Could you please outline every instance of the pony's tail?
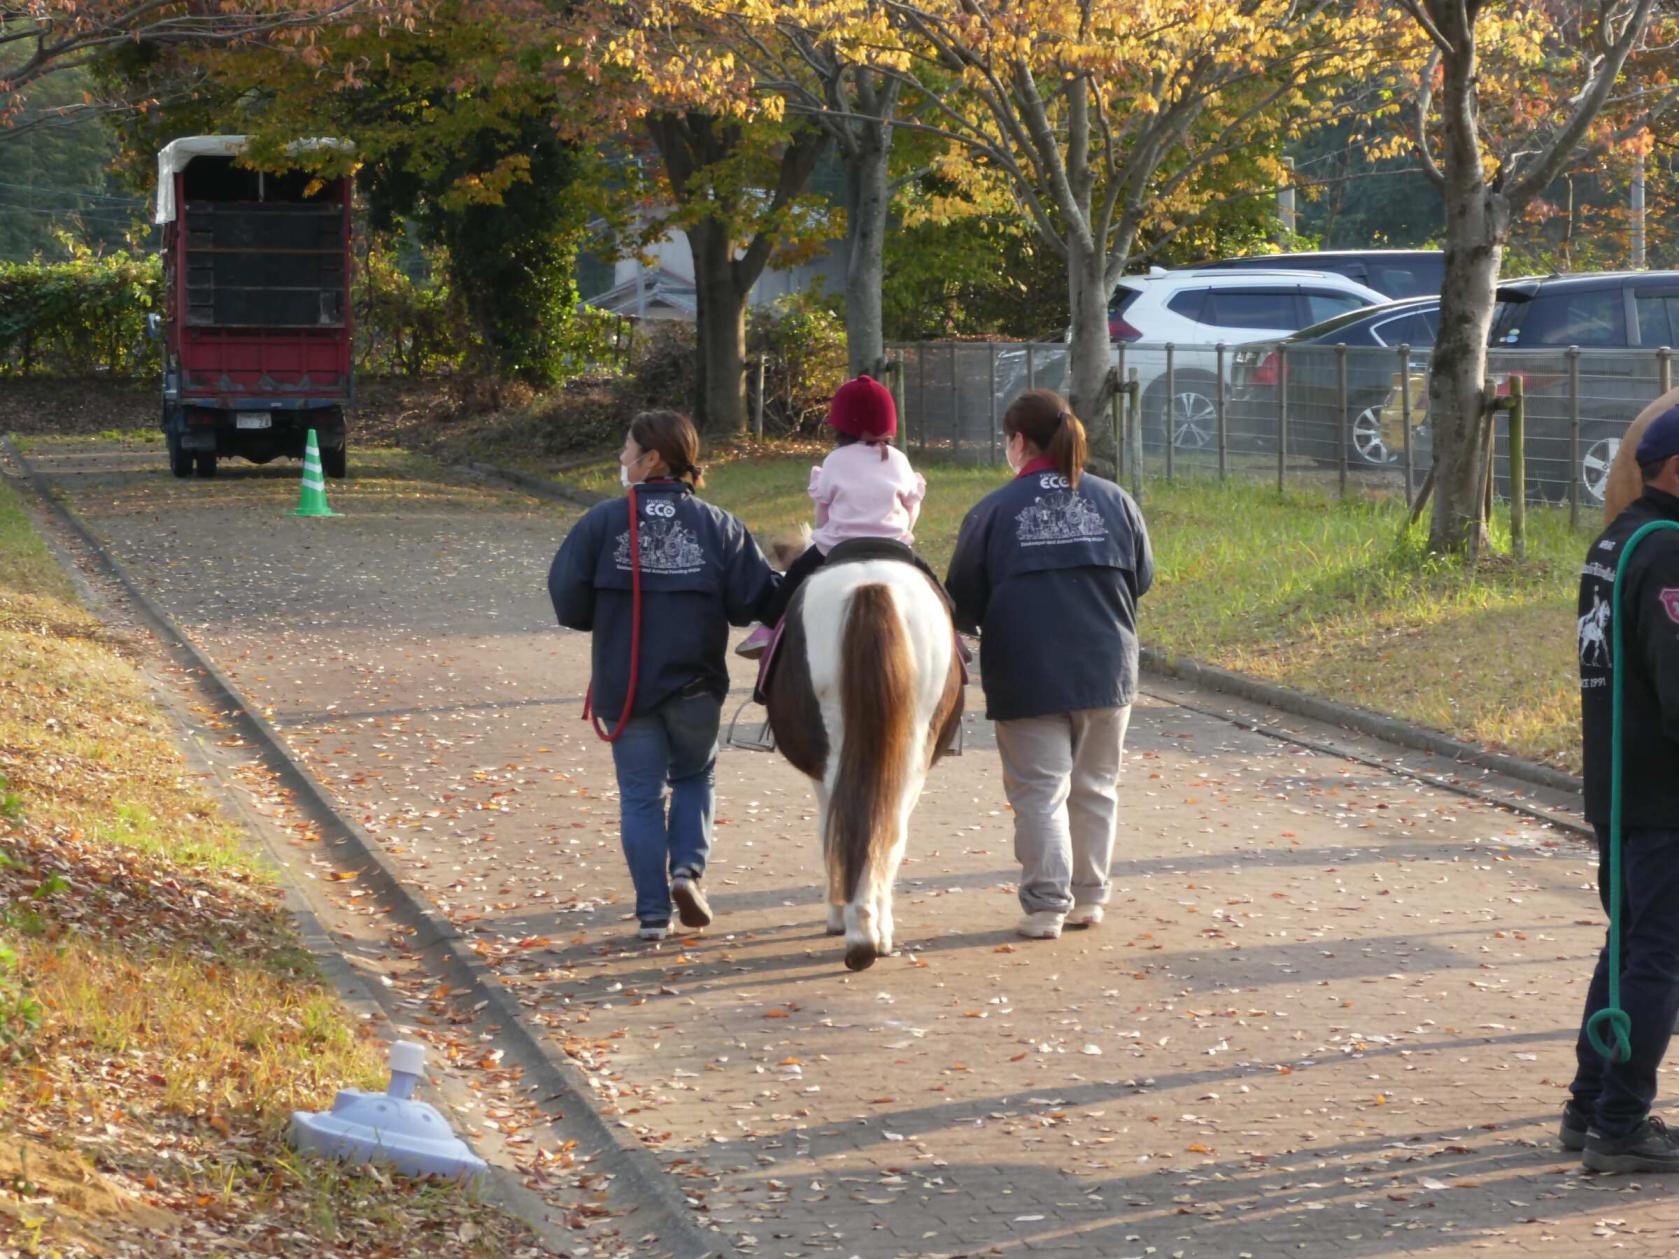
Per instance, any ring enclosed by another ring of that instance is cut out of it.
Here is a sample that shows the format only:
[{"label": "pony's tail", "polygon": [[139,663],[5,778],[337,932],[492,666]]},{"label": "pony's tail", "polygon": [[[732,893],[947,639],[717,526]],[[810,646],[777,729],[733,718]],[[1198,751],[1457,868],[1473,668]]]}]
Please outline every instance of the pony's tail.
[{"label": "pony's tail", "polygon": [[831,900],[848,903],[855,899],[860,879],[883,867],[892,839],[908,774],[914,716],[914,672],[907,633],[887,585],[871,584],[857,587],[851,595],[841,642],[841,709],[843,729],[838,767],[830,796],[827,825]]}]

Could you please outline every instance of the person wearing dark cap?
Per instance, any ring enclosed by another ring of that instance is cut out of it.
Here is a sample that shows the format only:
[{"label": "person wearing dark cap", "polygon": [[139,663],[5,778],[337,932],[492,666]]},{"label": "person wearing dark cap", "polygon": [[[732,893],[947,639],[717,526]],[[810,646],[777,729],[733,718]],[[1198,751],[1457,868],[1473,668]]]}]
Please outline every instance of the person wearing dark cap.
[{"label": "person wearing dark cap", "polygon": [[1679,406],[1653,419],[1635,448],[1644,490],[1593,542],[1583,567],[1579,589],[1577,643],[1581,684],[1585,814],[1596,830],[1599,852],[1598,889],[1608,911],[1613,670],[1624,667],[1623,694],[1621,1005],[1631,1019],[1629,1058],[1608,1063],[1589,1042],[1584,1023],[1608,1004],[1608,949],[1600,951],[1587,996],[1576,1052],[1578,1066],[1559,1131],[1564,1148],[1581,1151],[1584,1167],[1603,1172],[1679,1172],[1679,1134],[1650,1112],[1657,1090],[1657,1074],[1679,1014],[1679,533],[1658,530],[1639,542],[1621,577],[1622,659],[1613,659],[1610,619],[1617,564],[1626,541],[1646,522],[1679,519]]},{"label": "person wearing dark cap", "polygon": [[897,410],[891,391],[866,374],[842,384],[832,400],[827,423],[835,432],[836,448],[819,467],[812,467],[808,490],[814,505],[815,525],[811,546],[792,563],[760,626],[736,649],[739,655],[754,658],[767,649],[774,625],[780,620],[800,584],[826,562],[827,555],[840,543],[863,538],[886,538],[912,546],[914,528],[926,490],[925,479],[913,470],[906,456],[891,443],[897,432]]}]

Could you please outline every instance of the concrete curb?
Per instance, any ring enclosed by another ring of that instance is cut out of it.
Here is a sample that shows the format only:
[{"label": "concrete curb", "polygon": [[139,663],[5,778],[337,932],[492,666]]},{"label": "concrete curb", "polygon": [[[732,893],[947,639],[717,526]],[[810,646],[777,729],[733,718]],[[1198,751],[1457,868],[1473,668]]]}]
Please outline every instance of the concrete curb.
[{"label": "concrete curb", "polygon": [[[1141,661],[1143,669],[1210,690],[1230,694],[1287,713],[1347,729],[1401,747],[1427,752],[1546,788],[1581,796],[1583,786],[1579,777],[1527,759],[1493,752],[1405,720],[1312,695],[1148,646],[1141,647]],[[607,497],[551,480],[479,463],[461,465],[477,475],[507,483],[537,495],[554,498],[588,507]]]},{"label": "concrete curb", "polygon": [[290,751],[276,728],[248,706],[232,681],[137,584],[127,571],[68,506],[52,494],[30,463],[6,437],[0,435],[0,450],[14,461],[39,499],[82,543],[126,593],[158,638],[183,654],[235,716],[235,726],[259,748],[270,770],[294,793],[295,806],[320,828],[327,841],[322,847],[347,868],[355,869],[360,883],[390,907],[391,916],[414,932],[413,947],[441,949],[451,985],[468,989],[500,1025],[500,1038],[509,1058],[518,1059],[527,1080],[562,1098],[568,1118],[576,1120],[604,1149],[596,1167],[613,1175],[662,1218],[653,1229],[680,1259],[697,1259],[721,1253],[721,1237],[702,1228],[693,1218],[686,1198],[650,1152],[626,1137],[600,1113],[587,1084],[572,1077],[578,1069],[556,1063],[523,1023],[516,999],[469,949],[453,925],[409,890],[371,836],[339,811],[326,789]]},{"label": "concrete curb", "polygon": [[1539,786],[1580,795],[1583,789],[1579,777],[1526,759],[1493,752],[1403,720],[1312,695],[1146,646],[1140,650],[1144,669],[1210,690],[1226,693],[1305,718],[1344,728],[1396,745],[1449,758]]}]

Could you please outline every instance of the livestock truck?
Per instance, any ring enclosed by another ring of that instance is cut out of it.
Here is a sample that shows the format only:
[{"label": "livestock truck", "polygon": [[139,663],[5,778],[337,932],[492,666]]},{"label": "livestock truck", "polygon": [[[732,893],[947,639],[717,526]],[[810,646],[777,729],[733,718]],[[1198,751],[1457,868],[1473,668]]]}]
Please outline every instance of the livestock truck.
[{"label": "livestock truck", "polygon": [[[163,426],[171,471],[178,477],[214,476],[219,458],[237,456],[262,464],[279,457],[303,458],[308,429],[317,430],[323,471],[332,478],[346,473],[346,411],[353,399],[351,344],[351,187],[349,177],[320,177],[302,169],[273,173],[240,166],[244,136],[194,136],[175,140],[159,151],[156,220],[162,235],[164,308],[150,323],[163,348]],[[343,142],[322,140],[292,145],[292,153],[314,147],[348,148]]]}]

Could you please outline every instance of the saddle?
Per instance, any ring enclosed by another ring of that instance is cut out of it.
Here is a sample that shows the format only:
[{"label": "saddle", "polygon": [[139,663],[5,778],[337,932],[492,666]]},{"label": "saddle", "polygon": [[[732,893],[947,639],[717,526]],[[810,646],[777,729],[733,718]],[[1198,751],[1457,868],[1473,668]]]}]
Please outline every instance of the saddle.
[{"label": "saddle", "polygon": [[[889,560],[907,563],[919,570],[929,581],[950,611],[954,611],[953,603],[938,577],[924,559],[909,546],[894,539],[880,538],[859,538],[838,543],[827,555],[823,568],[830,568],[838,564],[879,560]],[[777,661],[786,623],[786,617],[775,626],[771,641],[760,660],[752,701],[762,705],[766,702],[767,690]],[[968,683],[971,652],[953,630],[955,647],[960,663],[963,686]]]}]

